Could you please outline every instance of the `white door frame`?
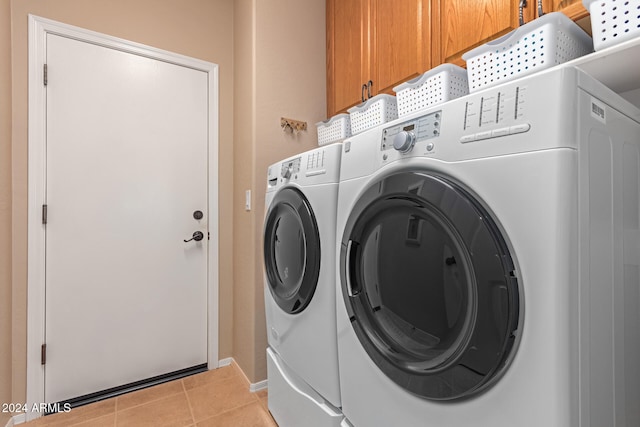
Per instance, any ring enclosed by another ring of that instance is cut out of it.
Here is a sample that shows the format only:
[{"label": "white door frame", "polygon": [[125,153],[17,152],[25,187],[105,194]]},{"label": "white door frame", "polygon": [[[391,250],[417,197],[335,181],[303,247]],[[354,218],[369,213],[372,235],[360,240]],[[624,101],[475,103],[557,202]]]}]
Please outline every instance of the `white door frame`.
[{"label": "white door frame", "polygon": [[[50,33],[198,70],[208,73],[208,123],[209,128],[208,143],[208,204],[210,239],[209,243],[207,284],[208,298],[208,369],[218,368],[218,290],[219,286],[218,267],[219,242],[218,213],[218,65],[65,24],[29,14],[29,76],[28,171],[28,299],[27,322],[27,405],[30,410],[34,404],[44,403],[44,370],[40,358],[40,349],[45,340],[45,227],[42,223],[42,206],[45,199],[46,177],[46,91],[43,82],[44,75],[43,66],[46,60],[46,35]],[[27,420],[39,417],[40,413],[28,411]]]}]

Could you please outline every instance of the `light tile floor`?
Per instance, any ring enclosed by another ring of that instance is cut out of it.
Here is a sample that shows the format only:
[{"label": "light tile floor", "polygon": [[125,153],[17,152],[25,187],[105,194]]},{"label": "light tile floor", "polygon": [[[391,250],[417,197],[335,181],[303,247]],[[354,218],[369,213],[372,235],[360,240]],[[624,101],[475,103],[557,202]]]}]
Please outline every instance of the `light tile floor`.
[{"label": "light tile floor", "polygon": [[92,404],[76,408],[67,413],[59,413],[40,418],[22,425],[29,427],[72,427],[119,427],[123,426],[184,427],[277,427],[267,408],[267,390],[250,393],[248,380],[235,363],[228,366],[119,396]]}]

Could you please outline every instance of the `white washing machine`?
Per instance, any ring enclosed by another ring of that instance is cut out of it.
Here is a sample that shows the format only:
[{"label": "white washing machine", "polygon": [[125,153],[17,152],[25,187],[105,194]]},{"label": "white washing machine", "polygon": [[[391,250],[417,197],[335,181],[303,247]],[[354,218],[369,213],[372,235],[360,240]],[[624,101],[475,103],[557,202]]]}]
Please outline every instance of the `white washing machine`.
[{"label": "white washing machine", "polygon": [[338,263],[337,324],[343,414],[354,426],[489,427],[635,427],[640,423],[640,111],[577,69],[566,66],[470,95],[373,129],[344,141],[337,216]]},{"label": "white washing machine", "polygon": [[321,147],[284,160],[273,165],[268,170],[264,235],[265,290],[265,308],[269,349],[267,353],[269,394],[268,406],[275,419],[281,427],[296,427],[301,425],[323,427],[339,426],[342,421],[338,366],[335,303],[336,299],[335,268],[335,225],[338,184],[342,144],[334,144]]}]

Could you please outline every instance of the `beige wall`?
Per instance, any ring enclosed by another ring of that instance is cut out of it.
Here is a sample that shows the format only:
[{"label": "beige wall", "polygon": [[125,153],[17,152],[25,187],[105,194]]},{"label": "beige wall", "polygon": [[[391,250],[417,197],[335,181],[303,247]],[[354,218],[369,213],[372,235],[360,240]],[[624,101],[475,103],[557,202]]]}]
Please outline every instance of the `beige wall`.
[{"label": "beige wall", "polygon": [[[317,146],[316,122],[325,119],[326,100],[325,0],[235,0],[236,35],[235,64],[236,74],[235,89],[236,156],[234,197],[236,209],[234,236],[237,243],[234,254],[234,277],[236,284],[234,307],[234,355],[251,381],[255,382],[266,378],[266,349],[267,343],[264,307],[262,239],[267,167],[281,159]],[[280,125],[280,117],[307,121],[308,131],[297,134],[284,133]],[[253,208],[250,213],[242,209],[246,189],[253,190]]]},{"label": "beige wall", "polygon": [[[11,59],[13,92],[12,105],[13,112],[12,155],[13,200],[12,299],[12,401],[24,401],[26,390],[26,313],[27,255],[26,250],[27,222],[27,76],[28,13],[216,63],[220,65],[220,127],[219,131],[220,183],[220,240],[222,248],[231,248],[233,244],[232,230],[233,212],[232,192],[233,156],[233,0],[58,0],[54,1],[32,0],[11,0],[11,22],[0,21],[0,31],[11,28]],[[220,358],[232,356],[232,306],[226,302],[233,300],[233,276],[231,250],[221,250],[220,255]],[[4,201],[6,187],[4,174],[7,151],[3,132],[0,201]],[[3,102],[0,106],[0,120],[5,123],[7,117]],[[4,60],[6,35],[2,34],[0,54]],[[6,84],[5,61],[1,60],[2,80],[0,84]],[[3,351],[0,355],[0,367],[6,366],[6,356]],[[5,214],[3,210],[0,225],[4,231],[6,226]],[[3,271],[1,292],[7,293]],[[0,375],[1,391],[5,388],[5,377]],[[0,19],[4,16],[6,0],[2,0],[3,9]],[[0,338],[4,342],[4,321]],[[1,244],[5,245],[5,233]],[[5,253],[2,245],[0,255]]]},{"label": "beige wall", "polygon": [[234,124],[235,134],[234,157],[234,204],[235,210],[233,235],[235,242],[233,256],[234,279],[233,322],[233,338],[234,358],[251,381],[256,381],[255,364],[255,337],[257,332],[253,326],[255,309],[254,296],[257,288],[251,267],[256,263],[254,252],[254,219],[255,211],[244,211],[245,189],[252,189],[255,157],[254,152],[255,118],[254,58],[255,46],[255,0],[234,0],[234,68],[235,72],[234,89]]},{"label": "beige wall", "polygon": [[[10,0],[0,0],[0,403],[11,402],[11,272],[11,112],[11,73],[10,50],[11,37],[10,12]],[[0,426],[4,426],[9,418],[9,414],[0,413]]]},{"label": "beige wall", "polygon": [[[325,118],[325,0],[101,0],[0,0],[0,402],[23,402],[26,394],[27,226],[27,79],[28,13],[216,63],[220,65],[220,302],[220,358],[234,357],[253,383],[266,379],[266,328],[264,316],[262,252],[262,234],[266,167],[277,160],[314,147],[316,143],[315,122]],[[308,121],[309,130],[296,135],[285,134],[278,123],[281,116]],[[253,210],[244,211],[245,190],[253,190]],[[0,425],[6,424],[6,416],[0,414]]]}]

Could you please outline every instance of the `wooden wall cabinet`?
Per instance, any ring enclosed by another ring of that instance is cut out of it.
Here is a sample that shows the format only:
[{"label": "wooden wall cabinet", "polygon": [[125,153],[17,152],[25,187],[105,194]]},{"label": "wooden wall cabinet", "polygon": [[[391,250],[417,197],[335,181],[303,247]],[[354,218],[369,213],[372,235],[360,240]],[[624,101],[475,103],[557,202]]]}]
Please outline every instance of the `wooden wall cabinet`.
[{"label": "wooden wall cabinet", "polygon": [[[432,0],[432,29],[433,33],[432,64],[438,64],[448,62],[462,66],[466,65],[462,57],[464,53],[491,40],[495,39],[519,27],[519,8],[520,0]],[[586,17],[588,13],[582,5],[582,0],[544,0],[542,5],[544,14],[554,11],[562,11],[570,18],[576,20]],[[529,22],[538,16],[537,10],[538,4],[536,0],[527,0],[523,13],[524,22]]]},{"label": "wooden wall cabinet", "polygon": [[[516,29],[519,25],[519,0],[327,0],[327,118],[362,102],[368,97],[381,93],[393,94],[393,87],[445,62],[466,66],[462,56],[465,52]],[[575,21],[589,16],[580,0],[543,0],[543,12],[561,11]],[[523,16],[526,23],[537,17],[537,0],[528,0]]]},{"label": "wooden wall cabinet", "polygon": [[381,93],[393,94],[393,87],[426,71],[431,65],[430,20],[430,0],[327,0],[327,117],[332,116],[362,102],[366,98]]},{"label": "wooden wall cabinet", "polygon": [[[519,0],[432,0],[433,6],[433,63],[438,64],[447,62],[462,66],[466,64],[461,55],[473,48],[499,37],[519,27]],[[525,22],[529,22],[534,16],[535,0],[528,0],[524,13]]]},{"label": "wooden wall cabinet", "polygon": [[[571,19],[575,21],[578,21],[589,16],[589,12],[585,8],[582,3],[582,0],[544,0],[543,4],[545,12],[556,11],[561,11]],[[590,31],[590,24],[589,29]]]}]

